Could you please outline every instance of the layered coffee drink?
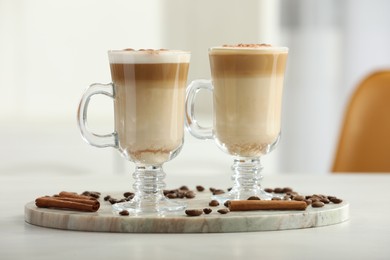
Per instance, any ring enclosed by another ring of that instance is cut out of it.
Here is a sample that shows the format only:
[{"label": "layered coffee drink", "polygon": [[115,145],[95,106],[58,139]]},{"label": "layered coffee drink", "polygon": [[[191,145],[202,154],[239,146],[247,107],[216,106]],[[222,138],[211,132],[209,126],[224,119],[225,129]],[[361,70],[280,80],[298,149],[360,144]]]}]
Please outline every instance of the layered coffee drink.
[{"label": "layered coffee drink", "polygon": [[210,48],[209,55],[213,85],[214,123],[213,130],[215,139],[221,148],[230,154],[242,157],[258,157],[267,153],[278,140],[281,128],[282,95],[284,75],[288,52],[288,48],[280,47],[274,47],[262,44],[240,44]]},{"label": "layered coffee drink", "polygon": [[117,135],[118,148],[127,159],[146,165],[159,165],[173,158],[179,151],[183,143],[184,125],[184,109],[186,82],[189,66],[190,54],[184,51],[162,50],[137,50],[128,49],[121,51],[109,51],[109,57],[111,72],[114,88],[115,131]]}]

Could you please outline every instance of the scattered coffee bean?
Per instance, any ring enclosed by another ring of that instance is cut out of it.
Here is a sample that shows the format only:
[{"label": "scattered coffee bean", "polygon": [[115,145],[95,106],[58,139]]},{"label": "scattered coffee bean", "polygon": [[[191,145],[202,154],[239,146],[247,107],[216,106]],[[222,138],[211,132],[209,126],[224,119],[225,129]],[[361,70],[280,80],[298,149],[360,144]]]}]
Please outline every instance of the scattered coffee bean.
[{"label": "scattered coffee bean", "polygon": [[323,207],[325,204],[323,202],[319,201],[314,201],[316,202],[312,202],[311,206],[312,204],[312,207],[318,208],[319,207]]},{"label": "scattered coffee bean", "polygon": [[326,204],[329,204],[330,202],[331,201],[327,198],[321,198],[320,201]]},{"label": "scattered coffee bean", "polygon": [[230,212],[228,208],[222,208],[224,209],[219,209],[217,212],[221,214],[226,214]]},{"label": "scattered coffee bean", "polygon": [[181,198],[181,199],[185,197],[185,194],[186,192],[182,190],[179,190],[179,192],[178,190],[176,194],[177,198]]},{"label": "scattered coffee bean", "polygon": [[111,197],[112,196],[108,195],[104,197],[104,201],[108,201]]},{"label": "scattered coffee bean", "polygon": [[209,202],[209,206],[216,207],[214,206],[219,206],[220,205],[218,201],[216,200],[212,200]]},{"label": "scattered coffee bean", "polygon": [[185,194],[185,197],[190,199],[195,198],[196,194],[195,196],[195,192],[191,191],[187,191]]},{"label": "scattered coffee bean", "polygon": [[229,206],[230,201],[228,200],[227,199],[224,203],[225,208],[226,207],[230,207]]},{"label": "scattered coffee bean", "polygon": [[230,192],[232,189],[232,187],[230,187],[226,189],[228,190],[226,191]]},{"label": "scattered coffee bean", "polygon": [[210,192],[212,192],[213,193],[216,189],[212,187],[209,188]]},{"label": "scattered coffee bean", "polygon": [[220,189],[215,189],[212,193],[214,195],[218,195],[223,194],[226,192],[224,190]]},{"label": "scattered coffee bean", "polygon": [[274,189],[274,193],[283,193],[283,188],[278,188],[280,187]]},{"label": "scattered coffee bean", "polygon": [[197,185],[196,188],[197,191],[201,192],[205,190],[205,188],[203,186],[199,185]]},{"label": "scattered coffee bean", "polygon": [[205,214],[210,214],[212,211],[212,209],[210,208],[204,208],[203,211]]},{"label": "scattered coffee bean", "polygon": [[303,201],[305,201],[307,205],[311,205],[312,204],[312,200],[310,199],[306,199]]},{"label": "scattered coffee bean", "polygon": [[301,195],[297,195],[292,198],[292,199],[296,201],[304,201],[305,199],[305,197]]},{"label": "scattered coffee bean", "polygon": [[182,190],[187,191],[190,189],[185,185],[182,186],[178,189]]},{"label": "scattered coffee bean", "polygon": [[301,195],[297,193],[298,192],[292,191],[290,192],[286,192],[286,195],[294,196]]},{"label": "scattered coffee bean", "polygon": [[203,214],[203,210],[195,209],[189,209],[185,210],[186,215],[189,216],[199,216]]},{"label": "scattered coffee bean", "polygon": [[126,192],[122,195],[126,198],[132,196],[134,197],[135,194],[132,192]]},{"label": "scattered coffee bean", "polygon": [[282,190],[283,193],[288,193],[293,191],[293,189],[289,187],[284,187]]},{"label": "scattered coffee bean", "polygon": [[89,196],[93,198],[98,199],[99,199],[101,194],[100,192],[94,191],[85,191],[80,195]]},{"label": "scattered coffee bean", "polygon": [[118,213],[122,216],[128,216],[129,215],[129,211],[125,210],[123,210]]},{"label": "scattered coffee bean", "polygon": [[118,203],[118,200],[114,198],[111,197],[107,200],[112,204],[114,204]]},{"label": "scattered coffee bean", "polygon": [[179,198],[179,199],[188,198],[190,199],[195,198],[196,194],[196,193],[188,188],[188,186],[184,185],[183,184],[180,188],[176,189],[169,190],[165,190],[163,191],[164,195],[165,196],[170,199],[174,199]]},{"label": "scattered coffee bean", "polygon": [[271,188],[265,188],[264,191],[268,193],[272,193],[275,191]]},{"label": "scattered coffee bean", "polygon": [[331,201],[331,202],[335,204],[343,203],[341,202],[344,200],[335,197],[329,200]]},{"label": "scattered coffee bean", "polygon": [[174,199],[177,198],[177,194],[175,193],[169,193],[165,196],[170,199]]},{"label": "scattered coffee bean", "polygon": [[248,200],[262,200],[257,196],[252,196],[247,199]]}]

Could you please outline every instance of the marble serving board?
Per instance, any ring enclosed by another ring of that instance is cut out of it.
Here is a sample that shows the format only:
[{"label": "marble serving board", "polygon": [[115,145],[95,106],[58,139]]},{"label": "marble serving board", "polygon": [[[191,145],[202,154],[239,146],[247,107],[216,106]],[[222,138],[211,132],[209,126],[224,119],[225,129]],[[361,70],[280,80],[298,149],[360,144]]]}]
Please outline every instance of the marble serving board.
[{"label": "marble serving board", "polygon": [[349,217],[349,205],[346,201],[339,204],[328,204],[321,208],[313,208],[309,205],[305,211],[256,211],[230,212],[227,214],[221,214],[216,211],[220,208],[226,208],[222,205],[217,207],[209,207],[208,204],[211,199],[211,193],[207,192],[201,192],[196,195],[196,198],[190,199],[177,199],[186,203],[188,209],[202,209],[207,207],[213,210],[209,215],[204,214],[200,216],[192,217],[187,216],[184,211],[185,210],[173,213],[167,213],[163,215],[151,214],[123,216],[113,213],[111,203],[101,200],[101,205],[99,211],[92,213],[56,209],[38,208],[35,206],[35,202],[30,202],[25,205],[25,221],[31,224],[44,227],[68,230],[103,232],[142,233],[212,233],[235,232],[266,231],[311,228],[336,224],[346,221]]}]

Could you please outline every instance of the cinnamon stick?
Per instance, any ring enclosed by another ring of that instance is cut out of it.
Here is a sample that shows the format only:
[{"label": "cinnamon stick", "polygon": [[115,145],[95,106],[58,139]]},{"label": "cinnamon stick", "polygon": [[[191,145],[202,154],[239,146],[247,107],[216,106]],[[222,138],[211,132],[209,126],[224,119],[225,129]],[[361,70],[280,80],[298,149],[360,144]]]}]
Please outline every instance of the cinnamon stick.
[{"label": "cinnamon stick", "polygon": [[305,210],[307,206],[306,202],[302,201],[294,201],[272,200],[233,200],[228,202],[228,207],[230,211],[239,211],[262,210]]},{"label": "cinnamon stick", "polygon": [[95,200],[87,200],[66,198],[52,197],[40,197],[35,200],[35,203],[37,207],[46,208],[50,208],[67,209],[83,211],[91,212],[95,212],[99,209],[100,205],[99,201]]}]

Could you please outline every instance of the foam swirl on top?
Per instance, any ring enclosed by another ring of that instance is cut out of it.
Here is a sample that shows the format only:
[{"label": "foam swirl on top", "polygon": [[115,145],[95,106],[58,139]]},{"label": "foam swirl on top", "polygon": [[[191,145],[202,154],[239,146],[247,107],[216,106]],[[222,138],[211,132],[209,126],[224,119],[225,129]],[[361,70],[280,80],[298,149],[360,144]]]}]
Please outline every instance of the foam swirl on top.
[{"label": "foam swirl on top", "polygon": [[247,44],[239,43],[241,44],[228,45],[230,44],[225,44],[221,46],[213,47],[209,49],[210,52],[225,53],[225,54],[232,53],[238,53],[236,52],[244,53],[248,52],[249,53],[255,52],[256,53],[287,53],[289,48],[285,47],[275,47],[270,44],[260,43],[262,44]]},{"label": "foam swirl on top", "polygon": [[190,52],[186,51],[179,50],[157,49],[141,49],[137,50],[128,48],[123,50],[112,50],[108,51],[109,61],[112,64],[138,64],[161,63],[189,63],[190,59]]}]

